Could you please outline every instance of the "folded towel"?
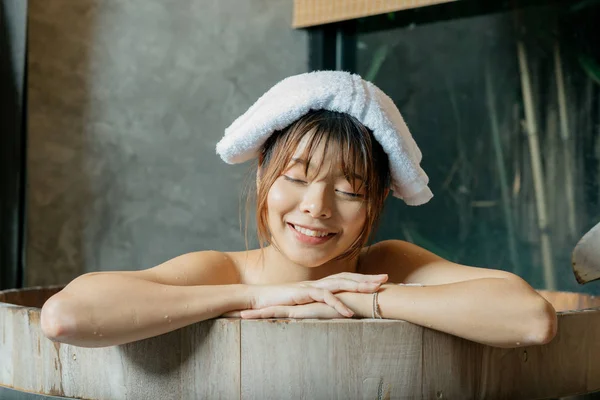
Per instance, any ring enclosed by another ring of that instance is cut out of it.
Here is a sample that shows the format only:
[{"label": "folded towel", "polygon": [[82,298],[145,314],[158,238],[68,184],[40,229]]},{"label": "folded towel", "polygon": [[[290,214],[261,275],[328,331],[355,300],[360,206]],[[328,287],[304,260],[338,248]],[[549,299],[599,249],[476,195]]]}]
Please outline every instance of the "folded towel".
[{"label": "folded towel", "polygon": [[389,159],[391,178],[391,189],[394,196],[404,200],[407,205],[422,205],[434,197],[428,186],[429,178],[420,166],[422,155],[399,111],[392,100],[375,85],[362,79],[359,75],[341,71],[317,71],[289,77],[279,82],[264,94],[242,115],[235,120],[225,131],[225,135],[217,145],[216,150],[223,160],[230,164],[242,163],[258,156],[259,149],[275,130],[282,130],[311,110],[325,109],[350,114],[371,130],[376,140],[381,144]]}]

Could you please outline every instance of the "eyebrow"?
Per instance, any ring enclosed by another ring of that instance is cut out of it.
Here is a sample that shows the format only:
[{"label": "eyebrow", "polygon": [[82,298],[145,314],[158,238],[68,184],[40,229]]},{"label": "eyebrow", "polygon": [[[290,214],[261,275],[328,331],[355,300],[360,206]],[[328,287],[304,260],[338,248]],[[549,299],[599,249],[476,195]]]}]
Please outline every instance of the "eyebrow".
[{"label": "eyebrow", "polygon": [[[299,164],[306,165],[307,161],[303,159],[299,158],[292,158],[291,160],[292,162],[293,160],[294,164]],[[355,179],[358,179],[363,181],[365,180],[361,175],[353,173],[349,174]],[[309,163],[309,169],[314,171],[314,167],[313,163]],[[335,177],[345,177],[345,175],[344,174],[340,174]]]}]

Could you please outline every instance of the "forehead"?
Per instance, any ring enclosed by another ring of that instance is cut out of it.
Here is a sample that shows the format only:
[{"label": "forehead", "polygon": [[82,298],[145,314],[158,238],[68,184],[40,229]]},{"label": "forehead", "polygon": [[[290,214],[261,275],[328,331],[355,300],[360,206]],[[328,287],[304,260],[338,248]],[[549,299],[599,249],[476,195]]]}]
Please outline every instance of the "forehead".
[{"label": "forehead", "polygon": [[[332,140],[326,136],[321,136],[317,143],[312,143],[312,152],[309,151],[309,147],[313,138],[313,134],[306,134],[299,142],[288,164],[289,169],[295,166],[300,166],[314,172],[319,171],[323,168],[331,172],[335,170],[341,170],[343,175],[350,175],[357,179],[364,180],[364,169],[361,153],[349,148],[352,147],[336,140]],[[327,144],[327,152],[324,151]]]},{"label": "forehead", "polygon": [[[301,140],[299,141],[293,154],[292,158],[302,158],[308,155],[308,148],[310,143],[314,136],[314,133],[311,132],[303,136]],[[325,140],[320,139],[318,145],[314,145],[312,157],[317,157],[317,162],[324,157]]]}]

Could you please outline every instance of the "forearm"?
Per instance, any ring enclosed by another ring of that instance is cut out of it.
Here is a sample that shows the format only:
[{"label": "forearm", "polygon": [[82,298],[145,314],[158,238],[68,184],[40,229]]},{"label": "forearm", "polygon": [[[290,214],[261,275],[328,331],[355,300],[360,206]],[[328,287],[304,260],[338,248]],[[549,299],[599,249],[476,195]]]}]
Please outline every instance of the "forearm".
[{"label": "forearm", "polygon": [[[545,343],[553,337],[556,327],[556,314],[551,305],[527,285],[516,280],[497,278],[487,278],[434,286],[415,287],[392,285],[383,285],[379,292],[378,301],[382,318],[404,320],[481,343],[499,347],[514,347]],[[360,316],[370,318],[372,314],[372,295],[345,293],[339,298]]]},{"label": "forearm", "polygon": [[54,340],[82,347],[101,347],[126,343],[159,335],[201,321],[217,317],[228,311],[249,308],[251,301],[246,285],[182,286],[164,285],[133,277],[115,274],[97,274],[92,276],[82,276],[74,280],[60,292],[47,301],[42,310],[41,322],[45,335]]}]

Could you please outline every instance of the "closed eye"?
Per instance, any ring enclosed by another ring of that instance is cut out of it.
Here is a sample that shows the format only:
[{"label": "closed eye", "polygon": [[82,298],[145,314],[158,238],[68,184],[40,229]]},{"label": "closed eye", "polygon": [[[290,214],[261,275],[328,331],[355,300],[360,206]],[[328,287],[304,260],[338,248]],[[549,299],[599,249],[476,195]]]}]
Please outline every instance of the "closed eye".
[{"label": "closed eye", "polygon": [[[344,191],[336,190],[338,192],[346,196],[348,196],[352,198],[362,198],[365,197],[361,194],[345,192]],[[291,182],[301,184],[306,184],[307,182],[297,179],[292,178],[285,175],[283,175],[284,179]]]},{"label": "closed eye", "polygon": [[362,198],[363,196],[362,194],[352,193],[345,192],[341,191],[337,191],[345,195],[349,196],[353,198]]},{"label": "closed eye", "polygon": [[289,176],[283,175],[285,179],[291,182],[300,183],[307,183],[304,181],[300,180],[288,177]]}]

